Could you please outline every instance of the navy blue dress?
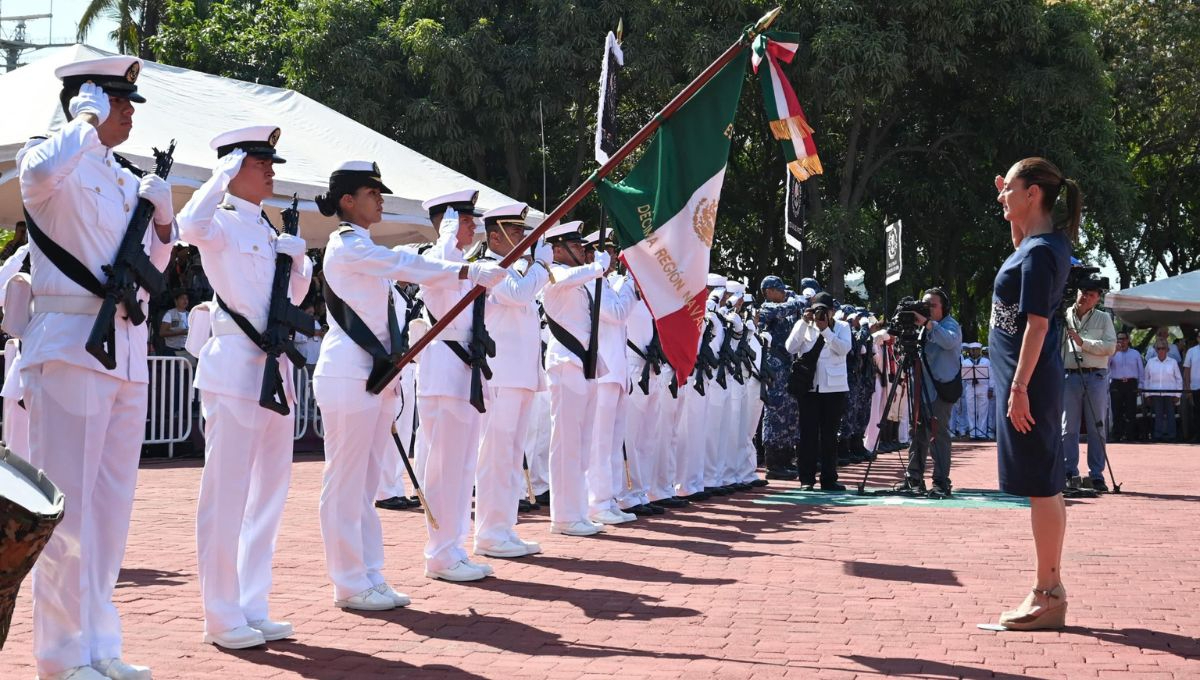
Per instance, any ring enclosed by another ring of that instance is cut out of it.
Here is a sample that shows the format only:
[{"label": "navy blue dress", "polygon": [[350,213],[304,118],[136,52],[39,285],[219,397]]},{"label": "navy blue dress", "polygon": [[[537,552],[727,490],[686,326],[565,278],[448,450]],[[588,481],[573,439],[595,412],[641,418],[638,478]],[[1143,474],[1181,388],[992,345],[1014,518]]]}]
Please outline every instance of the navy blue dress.
[{"label": "navy blue dress", "polygon": [[[1001,491],[1019,496],[1048,497],[1061,493],[1065,485],[1061,429],[1064,376],[1064,368],[1060,350],[1062,322],[1059,311],[1070,266],[1070,243],[1064,234],[1057,232],[1026,237],[1016,251],[1009,256],[996,275],[989,338],[991,366],[995,387],[999,479]],[[1010,387],[1016,370],[1028,313],[1049,318],[1050,324],[1028,387],[1031,416],[1035,422],[1031,431],[1024,435],[1016,430],[1007,416]]]}]

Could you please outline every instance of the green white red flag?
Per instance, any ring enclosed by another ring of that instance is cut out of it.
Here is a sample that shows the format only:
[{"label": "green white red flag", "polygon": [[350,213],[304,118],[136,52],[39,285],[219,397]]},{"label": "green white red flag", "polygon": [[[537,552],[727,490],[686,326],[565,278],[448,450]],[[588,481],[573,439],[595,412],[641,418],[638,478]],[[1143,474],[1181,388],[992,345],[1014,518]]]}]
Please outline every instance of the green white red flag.
[{"label": "green white red flag", "polygon": [[705,314],[706,284],[718,206],[728,159],[734,119],[749,55],[745,50],[724,67],[664,123],[654,135],[642,158],[624,179],[616,184],[605,179],[597,188],[611,218],[624,263],[634,277],[655,320],[665,356],[679,376],[687,376],[695,365]]}]

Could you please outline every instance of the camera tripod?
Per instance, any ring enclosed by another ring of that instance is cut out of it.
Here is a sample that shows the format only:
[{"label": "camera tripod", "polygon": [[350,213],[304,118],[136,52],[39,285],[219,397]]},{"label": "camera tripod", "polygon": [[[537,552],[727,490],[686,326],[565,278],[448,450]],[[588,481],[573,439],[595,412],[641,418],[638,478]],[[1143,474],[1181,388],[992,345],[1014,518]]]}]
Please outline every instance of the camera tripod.
[{"label": "camera tripod", "polygon": [[[1087,384],[1082,367],[1082,351],[1067,332],[1072,329],[1066,319],[1066,311],[1065,306],[1060,312],[1064,326],[1064,333],[1070,354],[1075,359],[1076,369],[1068,369],[1067,373],[1074,372],[1078,375],[1082,389],[1084,408],[1081,412],[1081,418],[1087,418],[1089,432],[1094,430],[1104,434],[1104,423],[1093,410]],[[1116,482],[1114,472],[1107,451],[1106,437],[1101,436],[1101,449],[1104,459],[1104,465],[1109,474],[1112,485],[1111,493],[1121,493],[1121,485]],[[1093,498],[1098,497],[1098,493],[1089,489],[1069,489],[1063,492],[1065,497],[1078,498]],[[1079,434],[1077,430],[1073,435],[1078,445]]]},{"label": "camera tripod", "polygon": [[[895,380],[890,386],[877,427],[882,429],[896,397],[899,386],[903,383],[907,385],[906,397],[909,408],[910,418],[915,423],[926,417],[932,418],[932,406],[923,391],[921,365],[917,360],[921,351],[916,341],[902,341],[902,351]],[[866,495],[865,485],[879,451],[881,437],[877,437],[868,461],[868,465],[858,486],[858,495]],[[898,448],[896,452],[906,478],[914,456],[917,454],[917,447],[910,447],[907,460]],[[895,488],[894,489],[873,491],[873,495],[919,495],[919,489]],[[936,435],[937,427],[930,428],[931,437]]]}]

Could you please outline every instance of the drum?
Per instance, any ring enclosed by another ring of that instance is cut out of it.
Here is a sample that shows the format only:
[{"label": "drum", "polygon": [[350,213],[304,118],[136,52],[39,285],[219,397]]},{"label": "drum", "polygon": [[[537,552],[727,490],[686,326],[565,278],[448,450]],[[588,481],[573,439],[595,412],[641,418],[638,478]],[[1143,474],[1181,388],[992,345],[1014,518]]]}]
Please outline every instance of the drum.
[{"label": "drum", "polygon": [[0,448],[0,650],[6,641],[17,595],[24,579],[33,566],[63,516],[65,498],[55,485],[40,471],[6,448]]}]

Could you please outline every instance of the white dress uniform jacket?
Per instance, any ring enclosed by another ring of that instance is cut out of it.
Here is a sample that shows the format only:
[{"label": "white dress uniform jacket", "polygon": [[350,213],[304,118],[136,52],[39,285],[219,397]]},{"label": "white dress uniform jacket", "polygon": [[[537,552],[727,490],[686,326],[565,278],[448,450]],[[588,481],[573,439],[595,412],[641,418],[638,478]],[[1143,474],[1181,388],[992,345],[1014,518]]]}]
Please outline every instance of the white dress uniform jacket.
[{"label": "white dress uniform jacket", "polygon": [[[488,384],[494,387],[520,388],[539,391],[545,389],[545,381],[541,358],[540,323],[537,302],[538,295],[549,281],[549,272],[539,264],[530,264],[524,260],[518,260],[510,269],[511,274],[504,282],[489,291],[485,313],[487,328],[497,347],[497,358],[489,363],[494,375]],[[483,259],[498,261],[503,258],[489,250]],[[471,321],[468,309],[461,316]]]},{"label": "white dress uniform jacket", "polygon": [[[243,316],[261,333],[266,329],[276,260],[274,228],[263,218],[260,206],[221,191],[217,185],[207,183],[193,195],[178,217],[181,238],[200,249],[206,275],[216,294],[231,310]],[[212,335],[201,348],[195,384],[202,391],[258,401],[267,355],[246,336],[227,313],[214,305],[210,318]],[[293,258],[289,296],[294,305],[306,296],[312,278],[313,264],[307,257]],[[294,404],[295,398],[292,365],[285,355],[279,361],[287,399]]]},{"label": "white dress uniform jacket", "polygon": [[[356,225],[346,225],[330,235],[325,255],[323,272],[326,282],[345,303],[354,310],[385,347],[390,347],[387,311],[389,294],[393,281],[401,280],[419,284],[456,281],[461,265],[428,258],[407,251],[391,249],[374,244],[368,230]],[[328,318],[329,330],[323,339],[314,375],[367,380],[374,362],[369,353],[358,346],[330,314]]]},{"label": "white dress uniform jacket", "polygon": [[[41,231],[74,256],[102,282],[107,278],[101,267],[111,265],[137,203],[138,178],[114,160],[111,150],[102,145],[95,127],[78,118],[46,140],[28,150],[21,160],[20,177],[22,200]],[[37,247],[33,247],[31,261],[35,314],[24,337],[23,367],[31,368],[48,361],[58,361],[140,383],[148,383],[147,352],[148,324],[132,325],[119,308],[114,325],[117,366],[109,372],[83,348],[101,301],[60,272]],[[162,244],[151,224],[143,242],[154,266],[161,271],[168,265],[174,239]],[[38,312],[37,298],[44,298],[43,308],[61,309],[63,305],[81,305],[80,309],[91,308],[93,313]],[[145,309],[149,294],[140,290],[137,297]]]},{"label": "white dress uniform jacket", "polygon": [[[589,283],[602,276],[604,272],[599,263],[571,267],[557,263],[551,266],[554,281],[546,286],[543,295],[545,313],[575,338],[586,348],[590,334],[591,322],[590,311],[592,294]],[[551,334],[546,353],[545,368],[549,370],[560,364],[570,363],[582,368],[582,361]],[[602,296],[601,314],[605,313],[604,306],[616,304],[616,296]],[[603,367],[603,356],[598,359],[597,376],[607,372]]]}]

